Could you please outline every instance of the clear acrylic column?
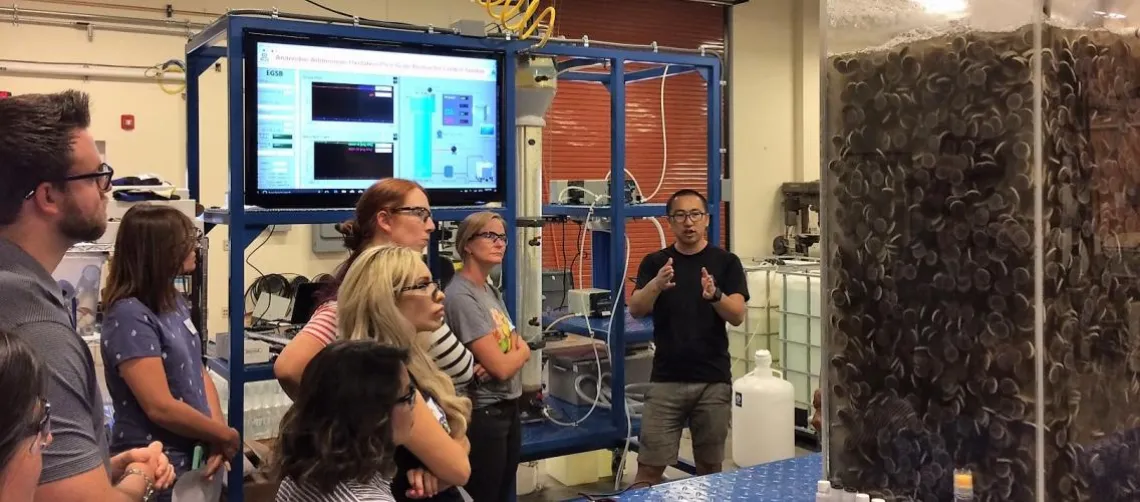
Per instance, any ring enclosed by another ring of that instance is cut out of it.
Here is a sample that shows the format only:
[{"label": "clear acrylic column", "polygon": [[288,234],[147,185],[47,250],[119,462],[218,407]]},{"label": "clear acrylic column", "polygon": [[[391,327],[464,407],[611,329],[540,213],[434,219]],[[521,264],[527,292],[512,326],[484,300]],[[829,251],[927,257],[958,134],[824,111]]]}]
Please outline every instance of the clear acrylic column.
[{"label": "clear acrylic column", "polygon": [[[542,335],[541,315],[542,301],[541,279],[542,271],[542,134],[545,123],[544,117],[554,99],[557,73],[553,59],[524,57],[518,64],[515,91],[516,95],[518,162],[518,185],[520,206],[517,211],[516,237],[513,245],[517,246],[520,258],[517,274],[516,304],[520,310],[516,323],[523,339],[533,344],[541,341]],[[541,388],[541,350],[533,350],[531,359],[523,369],[523,392],[538,392]]]},{"label": "clear acrylic column", "polygon": [[971,472],[976,499],[1015,502],[1140,500],[1140,230],[1140,42],[1135,21],[1140,15],[1136,1],[920,0],[892,1],[833,0],[828,3],[827,56],[824,62],[824,153],[825,332],[829,474],[847,485],[895,499],[950,500],[955,469]]}]

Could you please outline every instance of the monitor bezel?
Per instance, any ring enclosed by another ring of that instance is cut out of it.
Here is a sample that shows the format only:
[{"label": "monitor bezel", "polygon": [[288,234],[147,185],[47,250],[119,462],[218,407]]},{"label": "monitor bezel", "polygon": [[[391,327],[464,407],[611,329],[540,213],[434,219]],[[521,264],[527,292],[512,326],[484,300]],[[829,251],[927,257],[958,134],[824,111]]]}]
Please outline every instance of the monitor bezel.
[{"label": "monitor bezel", "polygon": [[450,56],[494,60],[497,66],[496,155],[496,185],[494,191],[470,191],[465,189],[432,188],[424,187],[433,206],[479,206],[491,203],[505,204],[507,187],[506,178],[508,172],[504,147],[505,100],[506,96],[505,53],[489,50],[477,50],[419,44],[394,43],[332,36],[256,31],[245,32],[243,39],[244,71],[244,170],[245,176],[243,193],[245,204],[267,209],[352,209],[362,194],[264,193],[258,190],[257,147],[258,128],[257,115],[257,47],[259,43],[270,43]]}]

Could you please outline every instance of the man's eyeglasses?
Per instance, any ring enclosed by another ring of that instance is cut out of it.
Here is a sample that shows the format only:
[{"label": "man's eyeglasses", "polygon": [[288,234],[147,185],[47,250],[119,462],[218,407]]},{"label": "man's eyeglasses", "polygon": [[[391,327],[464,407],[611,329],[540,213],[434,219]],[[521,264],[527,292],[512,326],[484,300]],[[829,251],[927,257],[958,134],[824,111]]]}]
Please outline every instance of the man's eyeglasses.
[{"label": "man's eyeglasses", "polygon": [[417,388],[414,381],[409,381],[408,389],[406,394],[398,398],[397,404],[403,404],[410,407],[414,405],[416,398],[417,392]]},{"label": "man's eyeglasses", "polygon": [[419,218],[425,223],[432,218],[432,212],[429,208],[423,207],[400,207],[389,210],[394,214],[408,214],[413,215]]},{"label": "man's eyeglasses", "polygon": [[693,211],[685,212],[680,210],[669,215],[670,220],[675,223],[681,224],[689,220],[694,222],[701,221],[708,213],[701,211]]},{"label": "man's eyeglasses", "polygon": [[[114,171],[112,167],[106,163],[102,163],[95,172],[70,176],[57,180],[45,180],[39,183],[47,182],[66,183],[92,179],[96,180],[98,188],[104,192],[110,191],[112,182],[114,175]],[[25,195],[24,199],[29,200],[34,196],[39,184],[37,182],[37,187],[32,189]]]},{"label": "man's eyeglasses", "polygon": [[28,435],[35,435],[37,439],[32,445],[33,450],[37,445],[42,450],[48,446],[51,433],[51,405],[47,400],[43,400],[42,409],[42,416],[36,424],[29,426]]},{"label": "man's eyeglasses", "polygon": [[496,243],[501,241],[505,245],[508,241],[508,237],[506,234],[491,232],[482,232],[474,235],[474,237],[484,238],[492,241],[492,243]]}]

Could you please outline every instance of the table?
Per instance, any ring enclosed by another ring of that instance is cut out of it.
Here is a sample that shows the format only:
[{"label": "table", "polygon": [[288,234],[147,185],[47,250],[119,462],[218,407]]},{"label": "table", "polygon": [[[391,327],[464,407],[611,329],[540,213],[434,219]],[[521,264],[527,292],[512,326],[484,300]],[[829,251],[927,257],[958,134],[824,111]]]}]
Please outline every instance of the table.
[{"label": "table", "polygon": [[822,456],[819,452],[799,457],[707,476],[689,478],[663,484],[647,489],[637,489],[612,497],[616,500],[627,502],[641,501],[650,502],[702,502],[706,501],[725,502],[813,502],[817,481],[822,478]]}]

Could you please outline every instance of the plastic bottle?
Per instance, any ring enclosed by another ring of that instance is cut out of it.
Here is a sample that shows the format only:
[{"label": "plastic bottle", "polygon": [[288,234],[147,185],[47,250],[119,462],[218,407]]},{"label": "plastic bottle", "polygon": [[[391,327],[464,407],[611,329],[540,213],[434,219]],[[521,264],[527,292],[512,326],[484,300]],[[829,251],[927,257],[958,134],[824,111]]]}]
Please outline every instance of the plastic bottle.
[{"label": "plastic bottle", "polygon": [[846,488],[843,494],[842,502],[856,502],[857,493],[854,488]]},{"label": "plastic bottle", "polygon": [[872,501],[870,502],[886,502],[885,499],[881,498],[874,498],[870,500]]},{"label": "plastic bottle", "polygon": [[870,502],[870,497],[868,494],[862,493],[858,493],[855,498],[855,502]]},{"label": "plastic bottle", "polygon": [[825,480],[821,480],[817,482],[817,490],[815,496],[815,502],[833,502],[831,491],[831,485],[829,481]]},{"label": "plastic bottle", "polygon": [[795,422],[794,385],[782,379],[780,372],[771,368],[772,356],[768,350],[758,350],[755,354],[755,369],[733,383],[734,398],[732,410],[732,442],[733,460],[739,467],[747,467],[778,460],[793,458],[795,454]]},{"label": "plastic bottle", "polygon": [[974,494],[972,472],[967,469],[956,469],[953,476],[954,498],[954,502],[966,502],[974,500]]}]

